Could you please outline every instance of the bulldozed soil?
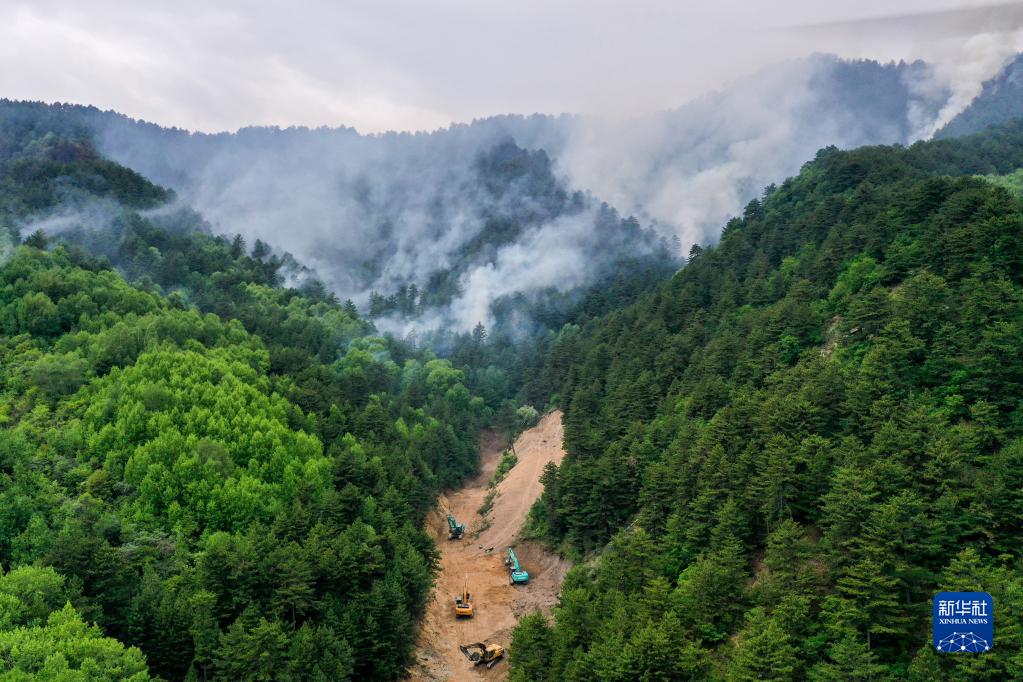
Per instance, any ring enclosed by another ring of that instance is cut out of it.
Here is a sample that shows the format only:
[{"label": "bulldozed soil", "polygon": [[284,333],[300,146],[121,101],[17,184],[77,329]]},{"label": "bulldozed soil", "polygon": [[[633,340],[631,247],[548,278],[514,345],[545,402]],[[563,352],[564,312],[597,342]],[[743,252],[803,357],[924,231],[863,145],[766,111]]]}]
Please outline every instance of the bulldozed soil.
[{"label": "bulldozed soil", "polygon": [[[517,540],[529,510],[542,491],[539,479],[547,462],[560,463],[564,455],[561,411],[556,411],[544,416],[537,426],[521,434],[514,445],[518,461],[497,488],[497,495],[486,522],[477,514],[506,444],[492,432],[481,435],[481,472],[460,489],[441,496],[427,523],[441,553],[440,568],[434,593],[423,622],[417,644],[417,662],[411,670],[411,679],[423,682],[445,680],[469,682],[506,679],[508,672],[507,655],[491,669],[473,667],[457,647],[461,644],[489,641],[510,647],[512,630],[522,616],[538,609],[550,613],[570,563],[545,551],[537,542]],[[522,567],[531,574],[528,585],[510,586],[509,573],[503,562],[509,545],[514,547]],[[467,579],[476,615],[470,619],[455,619],[453,601]],[[446,516],[450,513],[468,528],[462,540],[448,541]]]}]

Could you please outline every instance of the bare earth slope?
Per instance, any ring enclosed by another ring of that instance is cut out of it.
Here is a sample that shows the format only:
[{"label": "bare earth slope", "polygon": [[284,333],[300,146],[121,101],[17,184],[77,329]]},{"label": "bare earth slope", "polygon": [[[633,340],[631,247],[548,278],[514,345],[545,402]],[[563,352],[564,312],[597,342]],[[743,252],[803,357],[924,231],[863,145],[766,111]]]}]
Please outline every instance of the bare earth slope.
[{"label": "bare earth slope", "polygon": [[[515,542],[530,508],[543,490],[539,478],[547,462],[560,463],[564,455],[561,411],[555,411],[545,416],[537,426],[521,434],[515,444],[518,462],[498,487],[498,494],[490,514],[491,526],[476,537],[482,521],[477,512],[487,494],[487,485],[501,457],[502,443],[491,433],[481,437],[482,463],[480,474],[460,489],[441,496],[429,520],[430,530],[441,552],[440,570],[432,600],[428,607],[418,642],[417,664],[411,672],[412,679],[424,681],[443,680],[466,681],[506,679],[508,670],[507,659],[488,670],[483,666],[474,669],[458,648],[459,644],[482,641],[510,645],[511,631],[521,616],[539,608],[547,612],[554,605],[563,578],[569,567],[568,562],[546,552],[535,542]],[[514,545],[521,564],[530,573],[530,583],[524,586],[511,586],[503,561],[508,545]],[[453,601],[467,578],[476,613],[472,619],[456,620],[453,611]],[[461,523],[467,523],[468,531],[462,541],[448,541],[446,517],[449,512]]]}]

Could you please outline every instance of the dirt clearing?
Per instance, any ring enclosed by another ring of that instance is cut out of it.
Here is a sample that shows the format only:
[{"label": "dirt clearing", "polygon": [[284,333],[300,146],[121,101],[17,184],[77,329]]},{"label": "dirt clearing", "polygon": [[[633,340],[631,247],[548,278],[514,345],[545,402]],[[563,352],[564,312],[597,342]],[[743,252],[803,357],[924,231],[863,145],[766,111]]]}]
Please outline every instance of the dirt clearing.
[{"label": "dirt clearing", "polygon": [[[516,541],[530,508],[543,490],[538,480],[547,462],[560,463],[564,455],[561,411],[555,411],[543,417],[537,426],[521,434],[514,445],[518,461],[498,487],[490,517],[490,526],[476,537],[483,523],[477,512],[488,492],[488,484],[501,458],[503,444],[494,434],[486,433],[481,437],[482,462],[480,474],[460,489],[441,496],[429,520],[429,528],[441,553],[440,569],[435,590],[423,622],[417,647],[417,662],[411,670],[411,679],[421,681],[451,680],[455,681],[504,680],[508,672],[507,656],[492,669],[474,668],[458,649],[460,644],[482,641],[510,646],[511,632],[520,617],[539,608],[549,613],[570,563],[544,551],[538,543]],[[514,546],[520,562],[531,576],[528,585],[512,586],[503,560],[509,545]],[[460,593],[467,578],[476,615],[470,619],[456,620],[453,611],[454,596]],[[447,541],[447,517],[449,513],[468,526],[465,536],[461,541]]]}]

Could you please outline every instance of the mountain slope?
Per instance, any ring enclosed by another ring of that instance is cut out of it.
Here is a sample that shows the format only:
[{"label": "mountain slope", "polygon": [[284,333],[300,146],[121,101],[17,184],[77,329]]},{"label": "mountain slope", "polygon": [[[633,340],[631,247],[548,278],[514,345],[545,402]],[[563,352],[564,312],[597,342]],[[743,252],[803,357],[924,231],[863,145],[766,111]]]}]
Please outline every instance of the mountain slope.
[{"label": "mountain slope", "polygon": [[[435,552],[421,526],[437,492],[475,471],[477,433],[492,411],[466,388],[464,373],[432,355],[379,336],[352,310],[310,283],[305,292],[281,287],[283,261],[257,246],[247,255],[243,242],[209,235],[193,213],[152,214],[152,206],[172,196],[130,170],[101,159],[83,140],[65,140],[42,128],[23,128],[4,137],[8,157],[0,160],[0,208],[6,236],[32,218],[44,219],[86,206],[102,206],[104,221],[76,212],[61,229],[96,237],[98,256],[37,231],[3,253],[0,270],[0,555],[5,618],[0,627],[6,669],[31,677],[66,669],[116,679],[371,679],[398,679],[410,660],[415,628],[432,584]],[[104,251],[139,281],[133,287],[111,268]]]},{"label": "mountain slope", "polygon": [[979,132],[989,127],[1001,124],[1013,119],[1023,117],[1023,55],[1018,55],[1006,65],[997,76],[984,83],[981,92],[966,108],[934,135],[939,139],[947,139]]},{"label": "mountain slope", "polygon": [[[1023,165],[1023,126],[1019,123],[960,140],[820,153],[801,173],[747,205],[743,217],[729,222],[717,247],[694,252],[686,268],[639,303],[563,336],[551,353],[545,373],[563,396],[567,457],[544,474],[545,492],[533,514],[534,532],[575,552],[600,550],[600,558],[568,575],[553,626],[537,616],[524,621],[514,636],[512,679],[859,679],[908,676],[915,679],[1007,679],[1021,676],[1018,604],[1023,575],[1014,557],[1022,539],[1018,515],[1023,426],[1021,409],[1023,329],[1023,207],[1017,197],[973,174],[1011,171]],[[939,589],[989,590],[1001,606],[999,626],[1004,635],[991,655],[966,659],[936,656],[929,644],[930,599]]]},{"label": "mountain slope", "polygon": [[[126,151],[108,143],[105,149],[155,181],[174,181],[181,196],[202,210],[208,229],[267,243],[281,251],[295,252],[336,295],[356,301],[385,327],[397,332],[451,328],[465,333],[481,322],[497,328],[565,323],[576,306],[592,308],[590,290],[617,280],[615,303],[625,304],[646,284],[671,275],[678,263],[670,243],[587,195],[569,189],[542,150],[526,151],[495,131],[469,127],[440,135],[362,137],[349,130],[246,130],[234,135],[205,136],[161,129],[88,108],[9,103],[0,107],[0,121],[9,129],[43,131],[101,143],[115,135]],[[536,320],[535,307],[560,310],[560,319]],[[91,215],[89,223],[99,223],[103,215]]]},{"label": "mountain slope", "polygon": [[[577,118],[497,119],[428,135],[359,136],[351,130],[250,130],[212,137],[158,128],[85,108],[4,102],[0,108],[0,452],[4,452],[0,560],[48,587],[36,614],[15,589],[0,639],[16,643],[89,621],[145,655],[150,673],[167,678],[303,677],[394,679],[403,673],[436,558],[421,525],[436,493],[474,471],[479,426],[514,422],[515,396],[565,402],[568,458],[543,476],[547,493],[533,515],[533,532],[574,552],[606,551],[567,581],[557,626],[530,617],[518,632],[512,654],[518,679],[843,676],[960,674],[913,650],[921,640],[925,596],[938,585],[967,585],[971,570],[1010,607],[1018,590],[1017,568],[1000,558],[1017,546],[1018,391],[1019,205],[980,179],[938,176],[1008,173],[1020,166],[1023,134],[1013,126],[961,142],[823,152],[798,177],[770,190],[727,227],[717,248],[693,250],[687,268],[635,305],[618,310],[675,271],[671,245],[572,186],[569,151],[580,141]],[[839,144],[908,136],[916,109],[904,77],[928,77],[924,65],[847,64],[825,60],[795,67],[794,90],[727,94],[670,116],[672,146],[644,158],[637,197],[677,197],[664,215],[723,186],[714,210],[697,207],[691,225],[734,212],[752,188],[802,163],[817,135]],[[467,331],[479,319],[495,323],[443,341],[452,361],[384,336],[338,298],[350,289],[381,323],[402,331],[434,319]],[[111,121],[136,137],[120,151],[135,154],[132,171],[95,151]],[[978,671],[992,678],[1018,676],[1011,633]],[[101,640],[113,665],[143,676],[137,651],[83,630],[82,640]],[[742,107],[785,94],[781,128],[766,129]],[[313,256],[321,282],[282,250]],[[835,129],[836,110],[863,107]],[[141,169],[175,187],[164,190],[135,171]],[[747,165],[775,150],[777,165]]]},{"label": "mountain slope", "polygon": [[[617,276],[625,264],[658,254],[648,268],[669,275],[657,262],[664,255],[654,236],[601,211],[601,200],[682,243],[683,247],[716,241],[718,228],[765,185],[793,174],[819,147],[908,142],[918,137],[948,98],[927,64],[849,62],[821,55],[764,68],[760,73],[677,109],[618,123],[582,116],[498,116],[430,133],[362,135],[351,129],[244,129],[232,134],[201,134],[163,128],[92,108],[9,103],[0,104],[0,118],[70,136],[88,134],[105,155],[174,190],[208,220],[214,232],[262,241],[280,252],[292,252],[340,297],[386,313],[394,331],[429,328],[471,329],[476,323],[496,324],[493,303],[519,294],[540,305]],[[412,324],[407,310],[418,306],[428,310]],[[424,300],[409,301],[409,286]]]}]

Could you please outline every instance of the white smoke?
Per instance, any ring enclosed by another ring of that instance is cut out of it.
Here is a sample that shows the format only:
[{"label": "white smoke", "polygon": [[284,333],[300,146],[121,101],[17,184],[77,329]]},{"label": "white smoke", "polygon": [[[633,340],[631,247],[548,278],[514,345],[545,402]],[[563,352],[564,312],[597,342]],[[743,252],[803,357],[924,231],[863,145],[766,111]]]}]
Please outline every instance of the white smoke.
[{"label": "white smoke", "polygon": [[[575,129],[558,163],[574,185],[591,191],[622,210],[658,225],[661,230],[679,236],[684,254],[692,245],[715,242],[723,225],[766,187],[794,174],[824,146],[851,148],[867,144],[908,143],[910,130],[922,120],[931,125],[947,94],[942,85],[933,82],[927,66],[920,63],[883,66],[875,63],[859,66],[866,74],[844,74],[856,66],[829,56],[820,55],[773,66],[676,110],[616,123],[585,118]],[[865,87],[856,78],[868,80],[866,97],[844,91],[851,86]],[[916,91],[905,84],[927,80],[929,89]],[[870,102],[869,96],[883,99],[878,103]]]},{"label": "white smoke", "polygon": [[40,230],[50,236],[55,236],[78,229],[85,229],[89,230],[106,227],[119,215],[123,215],[124,209],[113,199],[91,197],[85,200],[75,199],[59,203],[55,209],[36,216],[16,226],[17,233],[22,237]]},{"label": "white smoke", "polygon": [[[435,273],[450,270],[460,274],[452,307],[417,322],[419,329],[452,325],[464,330],[490,318],[490,306],[497,298],[518,292],[528,296],[549,287],[562,291],[588,281],[587,254],[593,253],[592,224],[583,214],[552,222],[543,218],[534,187],[514,186],[494,193],[478,170],[477,158],[510,135],[520,147],[546,150],[570,188],[586,191],[680,241],[683,249],[715,241],[722,226],[767,185],[793,175],[823,146],[905,143],[926,135],[964,107],[1014,48],[1010,42],[978,34],[963,49],[970,57],[930,67],[921,63],[892,65],[850,64],[824,55],[777,65],[677,109],[622,122],[580,117],[498,117],[429,133],[362,136],[350,129],[244,129],[233,135],[198,135],[122,123],[109,128],[101,141],[104,152],[162,184],[171,185],[209,220],[215,231],[263,241],[309,265],[337,295],[364,305],[373,290],[388,294],[407,282],[423,287]],[[524,220],[527,228],[513,243],[495,246],[493,222]]]},{"label": "white smoke", "polygon": [[[409,281],[421,284],[434,272],[451,267],[467,243],[477,237],[484,226],[482,211],[500,217],[531,212],[529,193],[514,187],[502,196],[492,198],[481,185],[475,160],[504,136],[501,128],[461,127],[439,134],[361,136],[350,130],[243,130],[235,136],[180,136],[150,143],[150,149],[110,134],[102,141],[106,152],[157,181],[175,185],[185,199],[201,211],[217,232],[242,235],[250,245],[258,238],[280,251],[288,251],[316,271],[337,295],[364,304],[371,290],[387,292]],[[172,170],[161,166],[166,160],[161,148],[176,145],[192,149],[192,158],[171,159]]]},{"label": "white smoke", "polygon": [[822,138],[840,142],[832,130],[806,144],[800,144],[801,129],[798,112],[812,96],[808,82],[816,66],[806,61],[782,65],[679,109],[620,123],[586,119],[574,131],[559,163],[575,186],[589,190],[623,211],[656,223],[680,238],[684,251],[694,244],[712,240],[721,226],[769,182],[786,177],[810,157]]},{"label": "white smoke", "polygon": [[473,267],[463,278],[462,295],[453,302],[452,309],[456,313],[455,322],[458,328],[467,329],[480,321],[489,326],[492,322],[490,304],[497,299],[517,292],[542,290],[550,288],[560,292],[569,291],[587,282],[589,261],[586,255],[601,247],[594,241],[594,213],[589,211],[583,214],[559,218],[529,231],[517,241],[499,250],[493,262]]},{"label": "white smoke", "polygon": [[[594,275],[593,263],[588,255],[599,251],[601,245],[593,227],[596,216],[593,209],[581,213],[560,217],[529,230],[516,241],[498,248],[492,261],[471,266],[459,278],[460,293],[446,309],[429,311],[412,320],[396,316],[385,316],[374,321],[379,329],[402,336],[435,329],[470,330],[479,322],[490,328],[494,322],[491,304],[502,297],[520,294],[532,299],[537,292],[548,290],[564,293],[591,282]],[[522,325],[532,325],[529,321],[521,320]],[[530,334],[530,330],[524,330],[523,336]]]},{"label": "white smoke", "polygon": [[1023,48],[1023,30],[979,33],[965,39],[958,37],[929,45],[926,59],[934,65],[932,78],[916,81],[913,86],[918,94],[943,90],[951,93],[936,116],[920,116],[912,139],[928,139],[965,109],[981,93],[984,83],[997,75]]}]

